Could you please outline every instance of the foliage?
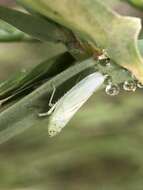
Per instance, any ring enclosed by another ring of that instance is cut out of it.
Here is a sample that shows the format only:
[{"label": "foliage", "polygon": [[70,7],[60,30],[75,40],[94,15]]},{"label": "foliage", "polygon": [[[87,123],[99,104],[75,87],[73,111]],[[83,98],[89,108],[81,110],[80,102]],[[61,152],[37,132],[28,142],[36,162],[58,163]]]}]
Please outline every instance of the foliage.
[{"label": "foliage", "polygon": [[[44,99],[41,103],[41,98],[50,93],[50,85],[54,80],[56,88],[71,77],[92,66],[92,70],[97,69],[102,72],[111,76],[114,84],[121,83],[127,80],[131,80],[130,72],[122,70],[122,66],[128,68],[142,83],[142,59],[138,48],[137,39],[140,28],[140,23],[139,19],[120,16],[111,9],[106,3],[97,0],[87,1],[89,0],[83,1],[79,0],[68,3],[66,0],[59,4],[59,1],[33,1],[19,0],[18,2],[22,4],[31,14],[24,13],[24,12],[0,6],[0,11],[1,25],[1,30],[0,37],[1,41],[10,41],[27,40],[27,42],[33,40],[37,43],[37,41],[50,41],[56,43],[61,43],[65,46],[67,53],[56,55],[58,56],[48,59],[29,71],[21,72],[0,84],[0,94],[1,104],[8,103],[2,110],[0,120],[1,126],[0,130],[1,142],[5,141],[21,131],[20,125],[23,129],[36,124],[37,120],[44,123],[44,119],[40,120],[36,115],[40,110],[45,109],[43,105],[48,104],[48,100]],[[95,62],[91,57],[95,55],[97,57],[105,48],[113,64],[113,66],[109,69]],[[66,70],[65,69],[76,61],[81,62],[81,63],[74,66],[75,69],[70,68]],[[73,71],[72,75],[68,72],[72,69]],[[27,107],[27,105],[31,105],[31,108]],[[62,72],[65,70],[65,76]],[[30,113],[33,115],[31,119]],[[123,30],[127,32],[122,33]],[[114,64],[116,63],[120,65],[120,66]],[[69,82],[68,86],[71,86]],[[10,115],[14,113],[12,117]]]},{"label": "foliage", "polygon": [[[143,40],[138,35],[141,30],[140,18],[124,16],[119,15],[116,11],[128,3],[142,10],[142,1],[130,0],[83,0],[57,0],[53,1],[49,0],[17,0],[17,4],[21,5],[20,9],[0,6],[0,62],[0,77],[5,76],[5,80],[1,80],[0,85],[0,101],[1,105],[0,116],[0,189],[47,189],[56,190],[65,188],[71,190],[76,189],[80,190],[95,189],[118,190],[122,189],[131,190],[142,190],[142,179],[143,175],[142,168],[143,164],[142,159],[142,139],[143,135],[142,124],[142,89],[132,92],[126,92],[122,90],[118,96],[114,97],[110,97],[106,95],[103,89],[108,81],[102,86],[102,90],[93,96],[89,101],[76,115],[60,135],[52,139],[48,138],[47,128],[49,117],[39,118],[37,114],[49,110],[48,102],[53,89],[52,84],[56,87],[56,92],[54,96],[53,102],[55,102],[66,92],[80,80],[90,73],[98,70],[100,72],[107,75],[112,79],[112,83],[121,87],[125,81],[136,80],[143,81],[142,63],[143,47]],[[99,57],[102,56],[103,49],[106,49],[107,54],[110,58],[110,64],[106,64],[107,59],[99,61]]]}]

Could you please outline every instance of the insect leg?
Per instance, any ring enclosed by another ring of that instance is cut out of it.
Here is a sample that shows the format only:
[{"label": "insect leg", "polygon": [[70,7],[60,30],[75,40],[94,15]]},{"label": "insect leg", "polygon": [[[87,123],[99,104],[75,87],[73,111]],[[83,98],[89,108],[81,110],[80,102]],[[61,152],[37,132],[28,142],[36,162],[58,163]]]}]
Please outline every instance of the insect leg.
[{"label": "insect leg", "polygon": [[49,111],[44,113],[40,113],[37,115],[41,117],[50,115],[54,110],[56,106],[57,105],[52,103],[52,102],[56,89],[54,85],[52,85],[53,89],[53,91],[49,101],[49,106],[52,107],[48,110]]},{"label": "insect leg", "polygon": [[56,89],[54,85],[52,83],[53,91],[49,101],[49,106],[52,107],[53,107],[54,104],[52,102]]},{"label": "insect leg", "polygon": [[39,113],[38,115],[39,117],[48,116],[53,112],[56,106],[56,104],[54,104],[48,111],[48,112],[43,113]]}]

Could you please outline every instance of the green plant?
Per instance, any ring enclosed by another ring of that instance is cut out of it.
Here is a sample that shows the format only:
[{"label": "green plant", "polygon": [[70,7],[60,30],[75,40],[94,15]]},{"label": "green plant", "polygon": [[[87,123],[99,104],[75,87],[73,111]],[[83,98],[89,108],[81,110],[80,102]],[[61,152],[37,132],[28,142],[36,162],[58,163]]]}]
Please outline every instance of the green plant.
[{"label": "green plant", "polygon": [[[61,43],[64,48],[64,52],[57,55],[41,63],[29,71],[24,72],[20,72],[16,75],[0,84],[0,98],[2,106],[0,117],[0,143],[4,142],[15,135],[34,125],[44,124],[48,122],[48,118],[39,118],[38,115],[41,111],[49,109],[44,105],[48,105],[48,100],[52,91],[51,83],[54,84],[56,88],[60,88],[60,92],[57,99],[66,91],[71,88],[73,82],[77,76],[84,75],[90,72],[97,70],[102,73],[108,75],[112,80],[112,84],[120,84],[126,81],[133,80],[133,74],[136,80],[143,84],[143,61],[141,56],[141,52],[143,55],[142,40],[138,37],[141,30],[141,21],[139,18],[129,17],[125,17],[118,14],[111,8],[107,1],[95,0],[65,0],[61,1],[57,0],[41,0],[37,1],[33,0],[17,0],[17,3],[21,4],[28,12],[24,12],[13,9],[0,6],[0,19],[2,20],[0,23],[0,41],[3,42],[22,41],[38,43],[44,43],[45,41],[49,41],[53,43]],[[107,54],[103,60],[100,61],[104,48]],[[106,65],[107,58],[110,58],[111,66]],[[68,82],[67,88],[61,86],[64,82]]]}]

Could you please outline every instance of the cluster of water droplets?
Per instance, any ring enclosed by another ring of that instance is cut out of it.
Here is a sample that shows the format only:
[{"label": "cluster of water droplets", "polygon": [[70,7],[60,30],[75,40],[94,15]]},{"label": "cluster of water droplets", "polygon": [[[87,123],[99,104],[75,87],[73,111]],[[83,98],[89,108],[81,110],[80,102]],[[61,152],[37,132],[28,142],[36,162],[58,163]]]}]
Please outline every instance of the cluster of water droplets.
[{"label": "cluster of water droplets", "polygon": [[[124,81],[121,85],[113,83],[112,78],[111,76],[107,75],[106,74],[106,78],[104,83],[105,85],[105,91],[107,95],[114,96],[118,95],[121,89],[121,88],[126,91],[135,92],[137,88],[143,88],[143,84],[138,81],[132,74],[131,79]],[[103,54],[101,54],[98,58],[99,62],[107,68],[108,67],[112,67],[112,65],[110,61],[110,59],[105,51],[106,50],[103,50]],[[123,70],[124,72],[124,69]]]}]

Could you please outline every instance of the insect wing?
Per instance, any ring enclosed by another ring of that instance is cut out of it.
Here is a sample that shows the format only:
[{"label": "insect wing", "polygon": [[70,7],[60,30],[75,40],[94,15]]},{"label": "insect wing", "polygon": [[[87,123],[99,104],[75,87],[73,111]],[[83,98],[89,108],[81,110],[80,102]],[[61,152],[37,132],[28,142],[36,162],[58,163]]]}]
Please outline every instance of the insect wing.
[{"label": "insect wing", "polygon": [[89,98],[102,84],[103,83],[105,78],[101,73],[97,72],[92,74],[91,74],[86,77],[77,84],[66,93],[57,103],[57,105],[51,117],[49,125],[49,135],[51,130],[53,135],[54,136],[55,136],[57,131],[58,134],[64,126],[68,123],[73,116],[80,108]]}]

